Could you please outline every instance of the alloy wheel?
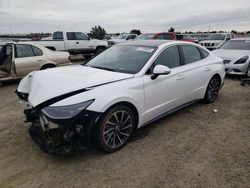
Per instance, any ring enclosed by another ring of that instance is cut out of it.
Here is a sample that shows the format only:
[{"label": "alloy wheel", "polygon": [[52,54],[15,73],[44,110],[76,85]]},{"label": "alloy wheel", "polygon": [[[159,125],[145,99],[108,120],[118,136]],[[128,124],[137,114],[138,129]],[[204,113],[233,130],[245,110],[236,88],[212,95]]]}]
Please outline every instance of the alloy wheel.
[{"label": "alloy wheel", "polygon": [[126,111],[122,110],[120,110],[111,114],[105,123],[105,125],[103,131],[103,136],[105,144],[111,148],[115,149],[120,147],[121,146],[125,143],[126,143],[130,136],[132,132],[133,128],[133,124],[131,115]]}]

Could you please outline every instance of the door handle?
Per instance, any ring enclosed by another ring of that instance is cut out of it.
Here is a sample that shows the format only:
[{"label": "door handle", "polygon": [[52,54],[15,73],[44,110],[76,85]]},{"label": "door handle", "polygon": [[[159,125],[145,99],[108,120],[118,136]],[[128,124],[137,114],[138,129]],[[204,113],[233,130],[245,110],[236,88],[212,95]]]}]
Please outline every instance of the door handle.
[{"label": "door handle", "polygon": [[211,68],[207,67],[205,69],[206,72],[211,70]]},{"label": "door handle", "polygon": [[76,42],[76,44],[79,44],[79,42]]},{"label": "door handle", "polygon": [[40,62],[40,61],[44,61],[42,59],[38,59],[40,60],[36,60]]},{"label": "door handle", "polygon": [[182,75],[178,75],[176,78],[176,80],[180,80],[184,79],[184,76]]}]

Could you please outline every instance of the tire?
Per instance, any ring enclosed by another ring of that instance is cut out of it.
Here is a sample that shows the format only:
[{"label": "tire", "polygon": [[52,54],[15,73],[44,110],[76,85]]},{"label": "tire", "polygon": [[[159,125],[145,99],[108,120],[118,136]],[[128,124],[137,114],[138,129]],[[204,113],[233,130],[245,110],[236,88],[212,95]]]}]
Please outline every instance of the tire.
[{"label": "tire", "polygon": [[50,64],[42,66],[40,70],[43,70],[56,67],[55,65]]},{"label": "tire", "polygon": [[114,152],[120,149],[126,145],[129,139],[133,133],[135,129],[136,125],[136,122],[135,115],[132,109],[125,105],[118,105],[114,107],[113,107],[106,112],[104,114],[99,125],[98,126],[95,133],[96,139],[96,143],[102,151],[109,152],[109,153]]},{"label": "tire", "polygon": [[84,55],[85,60],[86,59],[89,59],[93,56],[91,55]]},{"label": "tire", "polygon": [[220,88],[221,82],[219,76],[213,76],[209,82],[208,84],[204,98],[204,102],[207,103],[211,103],[215,101],[218,95]]}]

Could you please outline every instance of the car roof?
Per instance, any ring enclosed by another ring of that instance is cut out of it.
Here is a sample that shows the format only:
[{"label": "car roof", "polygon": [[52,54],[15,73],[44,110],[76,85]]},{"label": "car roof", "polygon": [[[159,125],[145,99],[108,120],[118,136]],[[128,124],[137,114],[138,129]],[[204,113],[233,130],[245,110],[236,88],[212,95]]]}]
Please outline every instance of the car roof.
[{"label": "car roof", "polygon": [[163,44],[176,42],[178,41],[168,40],[137,40],[133,41],[129,41],[124,43],[116,44],[119,45],[128,45],[141,46],[145,46],[158,47],[162,45]]}]

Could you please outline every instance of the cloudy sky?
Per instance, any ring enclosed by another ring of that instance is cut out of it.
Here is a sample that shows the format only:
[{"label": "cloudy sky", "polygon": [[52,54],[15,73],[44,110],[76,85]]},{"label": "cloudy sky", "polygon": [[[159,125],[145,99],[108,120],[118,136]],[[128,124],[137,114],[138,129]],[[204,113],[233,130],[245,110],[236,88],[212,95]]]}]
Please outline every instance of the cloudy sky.
[{"label": "cloudy sky", "polygon": [[195,31],[199,30],[203,31],[207,31],[210,25],[211,30],[250,30],[250,0],[160,0],[66,0],[0,0],[0,33],[7,33],[52,32],[58,30],[69,30],[89,32],[94,25],[100,25],[105,28],[108,33],[121,32],[128,32],[132,29],[139,29],[143,32],[149,32],[164,31],[172,26],[178,31]]}]

